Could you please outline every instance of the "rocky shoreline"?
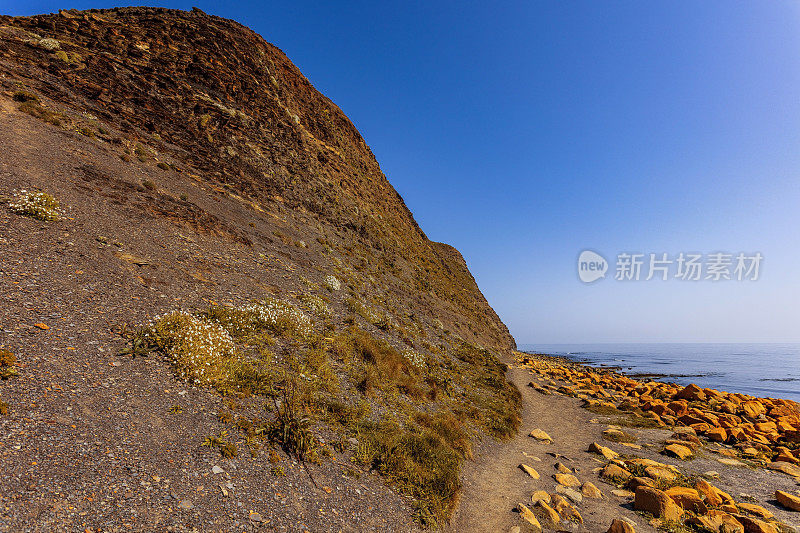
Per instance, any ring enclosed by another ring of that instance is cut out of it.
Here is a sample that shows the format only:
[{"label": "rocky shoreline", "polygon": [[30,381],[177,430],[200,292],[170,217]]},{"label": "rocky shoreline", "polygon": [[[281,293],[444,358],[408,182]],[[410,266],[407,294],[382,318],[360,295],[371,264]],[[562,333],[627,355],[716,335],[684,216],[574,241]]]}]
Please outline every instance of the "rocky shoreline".
[{"label": "rocky shoreline", "polygon": [[[534,379],[528,385],[541,394],[570,396],[581,400],[584,408],[603,416],[617,416],[623,426],[671,430],[672,434],[660,444],[662,456],[689,462],[700,456],[713,456],[720,465],[778,472],[800,485],[800,406],[792,400],[753,397],[748,395],[632,378],[611,370],[588,367],[565,358],[517,352],[517,365],[529,371]],[[619,452],[595,442],[588,449],[603,458],[603,466],[598,466],[600,478],[617,487],[615,495],[620,496],[646,517],[652,527],[668,531],[757,532],[790,532],[800,519],[800,492],[775,489],[774,498],[765,506],[735,498],[713,484],[720,474],[712,470],[697,475],[675,466],[636,456],[636,450],[641,448],[624,429],[612,425],[602,433],[606,440],[618,443]],[[523,505],[520,509],[523,520],[527,517],[535,520],[550,515],[547,504],[537,501],[534,493],[532,510]],[[608,531],[634,531],[633,526],[624,520],[615,520]],[[779,520],[767,507],[775,507],[788,519]]]}]

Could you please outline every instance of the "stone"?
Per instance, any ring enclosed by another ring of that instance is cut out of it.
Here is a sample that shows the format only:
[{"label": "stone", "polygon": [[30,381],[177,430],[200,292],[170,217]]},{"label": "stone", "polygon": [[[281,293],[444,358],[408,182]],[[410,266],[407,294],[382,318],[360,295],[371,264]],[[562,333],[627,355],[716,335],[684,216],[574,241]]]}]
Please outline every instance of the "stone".
[{"label": "stone", "polygon": [[652,479],[657,481],[661,480],[669,482],[673,481],[677,478],[677,474],[672,470],[665,466],[649,466],[645,468],[645,474]]},{"label": "stone", "polygon": [[581,487],[581,491],[582,495],[588,498],[602,498],[602,493],[593,483],[589,482],[585,482]]},{"label": "stone", "polygon": [[561,518],[558,512],[554,509],[547,503],[540,500],[536,504],[537,509],[539,510],[539,514],[545,524],[551,527],[557,526],[560,522]]},{"label": "stone", "polygon": [[542,529],[541,525],[534,513],[525,505],[520,503],[516,506],[520,513],[521,518],[532,528],[535,533],[540,533]]},{"label": "stone", "polygon": [[525,464],[520,464],[519,467],[521,469],[531,477],[536,480],[540,479],[540,476],[538,472],[533,468]]},{"label": "stone", "polygon": [[576,487],[581,485],[580,481],[574,475],[570,474],[564,474],[558,473],[553,475],[553,476],[557,483],[566,487]]},{"label": "stone", "polygon": [[800,512],[800,497],[780,490],[775,490],[775,498],[781,506],[789,510],[793,511]]},{"label": "stone", "polygon": [[612,480],[626,481],[634,476],[630,472],[615,464],[610,463],[601,471],[601,477]]},{"label": "stone", "polygon": [[529,436],[539,441],[551,443],[553,442],[552,438],[545,432],[538,428],[533,430],[529,434]]},{"label": "stone", "polygon": [[761,506],[755,504],[743,502],[738,504],[739,509],[744,511],[757,517],[769,520],[773,518],[774,514]]},{"label": "stone", "polygon": [[664,491],[676,504],[685,510],[693,512],[697,514],[705,514],[708,509],[697,490],[686,487],[675,486]]},{"label": "stone", "polygon": [[562,463],[561,462],[557,462],[554,466],[558,472],[568,474],[573,472],[572,469],[571,469]]},{"label": "stone", "polygon": [[532,494],[531,499],[534,505],[539,501],[543,501],[548,504],[551,502],[551,498],[550,494],[543,490],[537,490]]},{"label": "stone", "polygon": [[795,477],[800,477],[800,466],[795,465],[791,463],[780,461],[777,461],[770,463],[769,468],[773,470],[779,471],[788,475]]},{"label": "stone", "polygon": [[556,492],[565,496],[575,503],[581,503],[583,498],[582,494],[573,488],[565,487],[561,485],[556,485]]},{"label": "stone", "polygon": [[702,479],[698,479],[695,484],[695,488],[705,499],[706,504],[715,507],[727,502],[733,503],[732,497],[727,493],[719,489],[706,481]]},{"label": "stone", "polygon": [[731,515],[725,512],[718,510],[709,510],[706,514],[688,519],[688,523],[694,525],[699,526],[705,531],[731,533],[745,533],[745,527]]},{"label": "stone", "polygon": [[655,488],[642,486],[636,489],[634,503],[635,510],[645,511],[651,513],[654,517],[669,521],[673,521],[677,522],[683,514],[683,510],[664,492]]},{"label": "stone", "polygon": [[691,449],[687,447],[680,444],[673,443],[666,446],[664,452],[668,455],[682,459],[687,459],[693,457],[693,453]]},{"label": "stone", "polygon": [[194,508],[194,506],[192,502],[188,500],[181,500],[178,504],[178,508],[185,510],[190,510],[190,509]]},{"label": "stone", "polygon": [[635,493],[627,490],[619,489],[615,489],[611,491],[612,495],[622,498],[628,499],[629,498],[633,498],[635,495]]},{"label": "stone", "polygon": [[627,522],[623,520],[619,519],[614,519],[606,533],[636,533],[634,527]]},{"label": "stone", "polygon": [[581,516],[578,512],[568,501],[558,494],[552,494],[552,501],[554,509],[558,512],[562,519],[576,521],[582,524],[583,520]]},{"label": "stone", "polygon": [[743,467],[748,465],[737,459],[732,458],[728,457],[721,457],[716,460],[722,464],[729,466]]},{"label": "stone", "polygon": [[49,330],[50,328],[49,326],[43,323],[38,323],[34,324],[35,327],[42,330]]},{"label": "stone", "polygon": [[594,442],[589,446],[588,451],[590,452],[599,454],[609,460],[619,457],[619,454],[615,452],[609,448],[601,445],[595,442]]},{"label": "stone", "polygon": [[698,386],[694,384],[690,384],[676,394],[672,397],[677,400],[700,401],[706,400],[706,395],[704,391]]},{"label": "stone", "polygon": [[742,524],[746,533],[779,533],[778,529],[772,525],[759,519],[743,515],[735,515],[736,520]]},{"label": "stone", "polygon": [[655,487],[655,482],[651,478],[643,477],[632,477],[625,485],[625,487],[630,490],[634,491],[640,486],[646,486]]},{"label": "stone", "polygon": [[257,512],[251,512],[249,516],[249,519],[253,522],[260,523],[264,521],[263,517]]},{"label": "stone", "polygon": [[509,530],[509,532],[507,533],[521,533],[521,528],[518,526],[512,526]]},{"label": "stone", "polygon": [[224,473],[224,471],[220,466],[216,465],[212,467],[212,474],[220,474]]}]

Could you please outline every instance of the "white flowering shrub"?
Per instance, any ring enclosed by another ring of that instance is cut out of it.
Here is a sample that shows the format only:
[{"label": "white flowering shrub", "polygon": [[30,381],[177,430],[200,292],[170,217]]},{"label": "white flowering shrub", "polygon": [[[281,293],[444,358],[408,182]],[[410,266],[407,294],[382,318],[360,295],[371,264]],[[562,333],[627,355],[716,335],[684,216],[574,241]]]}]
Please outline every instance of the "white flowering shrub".
[{"label": "white flowering shrub", "polygon": [[413,366],[418,369],[423,369],[426,365],[426,357],[422,354],[412,349],[408,348],[401,352],[401,355]]},{"label": "white flowering shrub", "polygon": [[313,332],[311,319],[302,311],[293,305],[287,302],[272,298],[270,298],[261,302],[252,304],[243,309],[245,311],[250,312],[260,324],[266,327],[276,334],[293,334],[302,338],[309,338]]},{"label": "white flowering shrub", "polygon": [[36,191],[28,191],[23,189],[15,192],[13,197],[9,204],[10,209],[15,213],[27,216],[44,221],[53,221],[58,220],[60,216],[59,203],[54,197],[47,193]]},{"label": "white flowering shrub", "polygon": [[332,291],[337,291],[341,290],[341,284],[340,280],[336,277],[332,275],[329,275],[325,277],[324,283],[327,288]]},{"label": "white flowering shrub", "polygon": [[153,348],[165,354],[170,360],[179,376],[196,385],[205,386],[219,385],[227,380],[231,368],[237,361],[235,346],[231,335],[219,324],[203,320],[183,311],[174,311],[162,316],[154,318],[141,334],[143,340]]}]

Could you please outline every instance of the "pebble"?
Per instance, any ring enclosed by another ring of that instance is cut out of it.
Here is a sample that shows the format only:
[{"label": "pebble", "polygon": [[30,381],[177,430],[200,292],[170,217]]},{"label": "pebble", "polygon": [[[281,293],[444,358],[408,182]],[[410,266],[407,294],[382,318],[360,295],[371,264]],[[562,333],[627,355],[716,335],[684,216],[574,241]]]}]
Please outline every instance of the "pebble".
[{"label": "pebble", "polygon": [[220,466],[216,465],[212,467],[212,474],[221,474],[225,472]]},{"label": "pebble", "polygon": [[179,509],[188,510],[194,508],[194,506],[192,502],[188,500],[181,500],[178,504]]}]

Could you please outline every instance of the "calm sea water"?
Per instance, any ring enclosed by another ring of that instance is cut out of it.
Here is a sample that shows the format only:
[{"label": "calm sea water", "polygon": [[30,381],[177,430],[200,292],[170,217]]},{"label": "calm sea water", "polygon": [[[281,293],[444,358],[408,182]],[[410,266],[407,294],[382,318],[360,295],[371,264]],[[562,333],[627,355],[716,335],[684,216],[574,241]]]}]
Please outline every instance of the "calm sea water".
[{"label": "calm sea water", "polygon": [[519,349],[523,351],[565,356],[579,362],[598,367],[617,367],[628,375],[644,374],[654,375],[654,379],[684,384],[695,383],[700,386],[764,397],[784,398],[800,401],[800,344],[658,344],[540,344],[520,345]]}]

